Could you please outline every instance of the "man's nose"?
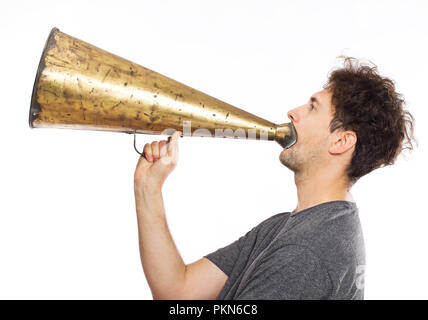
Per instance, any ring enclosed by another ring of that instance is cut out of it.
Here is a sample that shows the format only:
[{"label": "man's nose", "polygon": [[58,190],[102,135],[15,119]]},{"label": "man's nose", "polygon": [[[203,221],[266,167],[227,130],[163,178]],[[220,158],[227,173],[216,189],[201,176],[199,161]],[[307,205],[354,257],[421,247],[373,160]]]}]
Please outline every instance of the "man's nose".
[{"label": "man's nose", "polygon": [[288,111],[287,114],[288,118],[294,123],[298,121],[297,112],[296,114],[295,109]]}]

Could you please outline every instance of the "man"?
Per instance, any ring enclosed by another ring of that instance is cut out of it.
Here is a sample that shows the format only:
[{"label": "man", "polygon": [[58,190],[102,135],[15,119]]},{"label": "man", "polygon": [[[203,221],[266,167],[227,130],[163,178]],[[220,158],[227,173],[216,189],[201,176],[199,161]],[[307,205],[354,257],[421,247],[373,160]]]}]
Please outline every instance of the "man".
[{"label": "man", "polygon": [[413,116],[403,109],[404,101],[396,92],[392,81],[379,75],[376,68],[364,65],[352,58],[345,58],[345,67],[333,71],[322,91],[313,94],[305,104],[288,112],[288,116],[295,126],[298,138],[297,143],[289,149],[284,149],[279,156],[280,161],[294,173],[298,202],[296,208],[291,212],[277,214],[264,221],[233,243],[210,254],[193,263],[186,265],[177,250],[167,226],[161,191],[165,179],[177,164],[179,131],[174,133],[169,144],[165,140],[144,145],[144,156],[139,159],[134,178],[136,206],[138,221],[140,251],[143,268],[154,299],[363,299],[365,258],[364,243],[358,215],[358,209],[349,191],[359,178],[377,168],[393,164],[398,154],[405,148],[412,149],[413,129]]}]

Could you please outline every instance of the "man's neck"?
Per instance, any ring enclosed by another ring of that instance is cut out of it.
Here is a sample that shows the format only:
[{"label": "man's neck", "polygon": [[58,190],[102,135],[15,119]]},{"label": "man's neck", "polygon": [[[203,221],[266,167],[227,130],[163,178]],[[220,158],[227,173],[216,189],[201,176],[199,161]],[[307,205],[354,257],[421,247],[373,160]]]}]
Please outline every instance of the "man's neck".
[{"label": "man's neck", "polygon": [[297,189],[297,193],[298,203],[295,210],[296,213],[303,210],[325,202],[338,200],[342,200],[354,202],[346,178],[342,176],[333,174],[327,170],[319,170],[318,172],[311,174],[303,174],[295,173],[295,182]]}]

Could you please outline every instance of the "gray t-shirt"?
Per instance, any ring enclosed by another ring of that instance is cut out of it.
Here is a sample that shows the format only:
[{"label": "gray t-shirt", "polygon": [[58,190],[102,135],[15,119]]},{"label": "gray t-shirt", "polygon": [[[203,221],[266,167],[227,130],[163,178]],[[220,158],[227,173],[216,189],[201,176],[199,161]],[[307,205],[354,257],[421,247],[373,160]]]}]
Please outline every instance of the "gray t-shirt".
[{"label": "gray t-shirt", "polygon": [[348,201],[329,201],[295,213],[295,211],[277,214],[264,221],[233,243],[205,256],[222,270],[229,277],[218,298],[219,299],[357,299],[364,298],[364,280],[365,256],[364,241],[356,204]]}]

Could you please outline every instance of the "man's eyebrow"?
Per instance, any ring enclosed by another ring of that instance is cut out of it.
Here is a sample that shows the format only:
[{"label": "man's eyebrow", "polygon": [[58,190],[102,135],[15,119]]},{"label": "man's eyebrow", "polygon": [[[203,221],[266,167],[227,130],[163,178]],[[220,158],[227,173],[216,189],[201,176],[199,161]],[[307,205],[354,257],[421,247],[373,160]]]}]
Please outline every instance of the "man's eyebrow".
[{"label": "man's eyebrow", "polygon": [[311,102],[315,102],[316,103],[320,106],[322,106],[318,99],[316,97],[312,96],[311,97]]}]

